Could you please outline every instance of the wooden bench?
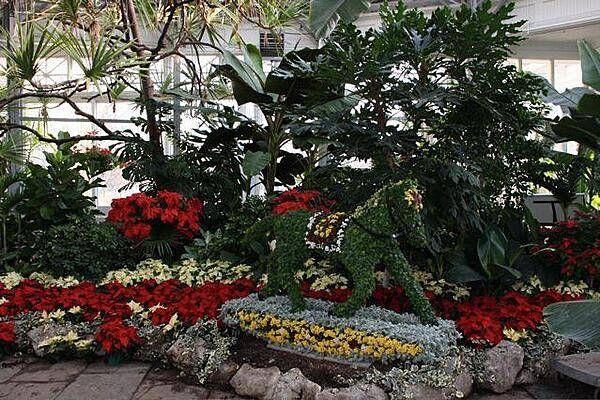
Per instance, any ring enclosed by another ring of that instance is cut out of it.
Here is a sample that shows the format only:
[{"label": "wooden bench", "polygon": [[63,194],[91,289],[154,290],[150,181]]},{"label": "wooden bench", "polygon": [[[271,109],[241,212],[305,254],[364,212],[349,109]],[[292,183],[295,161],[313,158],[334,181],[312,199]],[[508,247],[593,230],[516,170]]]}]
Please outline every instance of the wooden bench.
[{"label": "wooden bench", "polygon": [[596,387],[594,398],[598,400],[600,392],[600,352],[592,352],[586,353],[576,354],[558,357],[552,361],[552,367],[561,374],[583,383]]}]

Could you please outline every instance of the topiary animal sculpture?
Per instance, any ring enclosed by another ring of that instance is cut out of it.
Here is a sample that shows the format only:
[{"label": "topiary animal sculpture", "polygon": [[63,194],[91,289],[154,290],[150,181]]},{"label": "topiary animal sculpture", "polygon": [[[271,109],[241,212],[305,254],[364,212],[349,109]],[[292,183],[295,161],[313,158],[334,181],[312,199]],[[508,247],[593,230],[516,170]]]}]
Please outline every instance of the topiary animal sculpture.
[{"label": "topiary animal sculpture", "polygon": [[376,285],[375,268],[378,263],[384,263],[395,280],[402,285],[414,311],[424,324],[436,324],[434,312],[422,289],[411,273],[411,267],[402,253],[397,240],[404,240],[413,246],[424,247],[427,241],[420,215],[422,207],[421,197],[413,180],[403,180],[380,189],[364,204],[350,214],[341,212],[327,214],[320,212],[312,214],[307,211],[294,211],[281,215],[273,215],[258,222],[249,229],[246,238],[255,238],[272,229],[276,240],[276,247],[271,254],[272,270],[269,274],[267,284],[262,293],[267,296],[274,295],[281,289],[288,292],[294,311],[304,310],[305,302],[295,275],[313,250],[325,252],[330,259],[341,262],[348,270],[354,284],[352,294],[346,302],[338,304],[331,311],[335,316],[352,316],[373,293]]}]

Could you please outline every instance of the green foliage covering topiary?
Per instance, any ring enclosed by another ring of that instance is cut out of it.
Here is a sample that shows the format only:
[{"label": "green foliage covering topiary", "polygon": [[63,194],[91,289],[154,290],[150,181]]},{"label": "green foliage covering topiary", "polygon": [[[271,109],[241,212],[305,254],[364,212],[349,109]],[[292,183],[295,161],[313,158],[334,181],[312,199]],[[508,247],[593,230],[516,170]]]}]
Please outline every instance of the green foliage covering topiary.
[{"label": "green foliage covering topiary", "polygon": [[274,295],[281,289],[287,292],[295,310],[304,310],[305,302],[295,275],[309,257],[312,249],[319,249],[331,259],[342,264],[348,269],[354,285],[351,297],[344,303],[338,305],[331,311],[338,316],[351,316],[361,307],[374,291],[376,283],[375,268],[378,263],[385,264],[396,281],[403,286],[415,312],[424,324],[435,324],[434,312],[422,289],[411,274],[411,267],[399,248],[399,241],[403,240],[414,246],[423,247],[427,241],[420,215],[422,205],[416,182],[408,179],[379,189],[370,199],[351,214],[337,213],[328,215],[312,214],[305,211],[297,211],[261,220],[249,230],[248,237],[256,237],[258,233],[272,229],[276,240],[276,247],[271,256],[272,268],[269,274],[268,283],[263,292],[267,295]]}]

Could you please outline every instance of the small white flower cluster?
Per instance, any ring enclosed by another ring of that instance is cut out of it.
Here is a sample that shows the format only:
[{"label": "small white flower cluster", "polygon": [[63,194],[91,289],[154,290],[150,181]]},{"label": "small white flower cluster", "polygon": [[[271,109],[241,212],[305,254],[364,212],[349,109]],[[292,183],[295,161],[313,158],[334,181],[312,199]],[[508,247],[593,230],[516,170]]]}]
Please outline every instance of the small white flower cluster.
[{"label": "small white flower cluster", "polygon": [[330,243],[328,237],[324,237],[327,241],[324,243],[315,242],[309,239],[310,236],[315,234],[315,228],[326,214],[322,212],[317,212],[309,218],[305,235],[305,242],[308,248],[313,249],[319,249],[328,252],[341,252],[341,246],[343,242],[346,228],[350,220],[351,216],[346,216],[336,228],[336,239],[334,243]]},{"label": "small white flower cluster", "polygon": [[[177,279],[190,286],[195,285],[201,285],[208,282],[217,282],[230,283],[238,279],[252,277],[252,267],[244,264],[234,265],[226,261],[216,261],[208,260],[200,265],[196,260],[188,259],[170,266],[159,260],[148,259],[139,263],[136,268],[132,270],[126,268],[110,271],[100,283],[105,284],[116,281],[126,286],[133,285],[149,279],[155,279],[158,283],[171,279]],[[47,287],[51,286],[65,288],[79,284],[78,280],[72,276],[60,277],[56,278],[46,273],[34,272],[28,277]],[[16,272],[12,271],[0,276],[0,282],[6,289],[11,290],[27,278]]]},{"label": "small white flower cluster", "polygon": [[37,281],[46,287],[53,286],[58,287],[65,288],[76,285],[80,283],[77,279],[72,276],[61,277],[55,278],[47,273],[37,272],[33,272],[29,278]]},{"label": "small white flower cluster", "polygon": [[20,282],[25,279],[22,275],[16,272],[12,271],[0,276],[0,282],[6,289],[10,290],[19,285]]},{"label": "small white flower cluster", "polygon": [[297,272],[296,277],[299,281],[307,281],[311,282],[310,290],[325,290],[335,288],[347,288],[348,283],[348,279],[339,273],[334,272],[334,267],[330,264],[328,260],[322,260],[318,262],[311,258],[305,262],[304,267],[307,269],[303,269]]},{"label": "small white flower cluster", "polygon": [[424,290],[433,292],[437,296],[446,295],[450,295],[454,301],[459,301],[464,300],[470,296],[470,292],[467,287],[451,283],[443,279],[436,280],[431,273],[417,270],[413,272],[413,275],[417,281],[421,284]]},{"label": "small white flower cluster", "polygon": [[84,352],[92,349],[94,342],[93,338],[82,338],[78,333],[73,330],[69,330],[65,335],[56,335],[48,338],[42,341],[38,344],[39,348],[47,347],[46,352],[49,354],[56,352],[65,351],[65,348],[71,347],[78,352]]},{"label": "small white flower cluster", "polygon": [[107,283],[113,281],[117,281],[126,286],[132,285],[148,279],[155,279],[158,283],[171,279],[177,279],[188,285],[201,285],[208,282],[221,282],[228,283],[237,279],[246,278],[251,276],[251,267],[247,265],[241,264],[234,266],[228,262],[219,260],[215,261],[208,260],[201,264],[192,259],[184,260],[180,263],[174,264],[170,266],[159,260],[148,259],[141,262],[134,270],[122,269],[109,272],[102,283]]},{"label": "small white flower cluster", "polygon": [[600,293],[589,287],[589,285],[583,281],[574,282],[576,281],[561,281],[555,286],[547,288],[541,281],[537,275],[533,275],[526,283],[521,281],[516,283],[511,287],[515,290],[529,295],[536,294],[549,289],[553,290],[563,295],[584,296],[589,299],[596,299],[600,298]]}]

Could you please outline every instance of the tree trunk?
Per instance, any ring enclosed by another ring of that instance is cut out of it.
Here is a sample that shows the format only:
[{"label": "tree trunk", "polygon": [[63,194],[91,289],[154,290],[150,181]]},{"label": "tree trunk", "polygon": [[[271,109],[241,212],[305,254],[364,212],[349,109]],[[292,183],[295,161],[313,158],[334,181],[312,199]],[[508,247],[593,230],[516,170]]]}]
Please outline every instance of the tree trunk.
[{"label": "tree trunk", "polygon": [[[154,97],[154,84],[149,72],[150,62],[141,63],[140,70],[140,78],[142,93],[142,102],[145,108],[147,123],[147,129],[149,136],[150,143],[152,144],[152,152],[154,156],[163,156],[162,137],[162,133],[159,128],[156,117],[156,103]],[[136,48],[136,54],[142,60],[147,59],[148,52],[144,49],[143,38],[139,25],[133,0],[126,0],[127,8],[127,17],[132,35]]]}]

